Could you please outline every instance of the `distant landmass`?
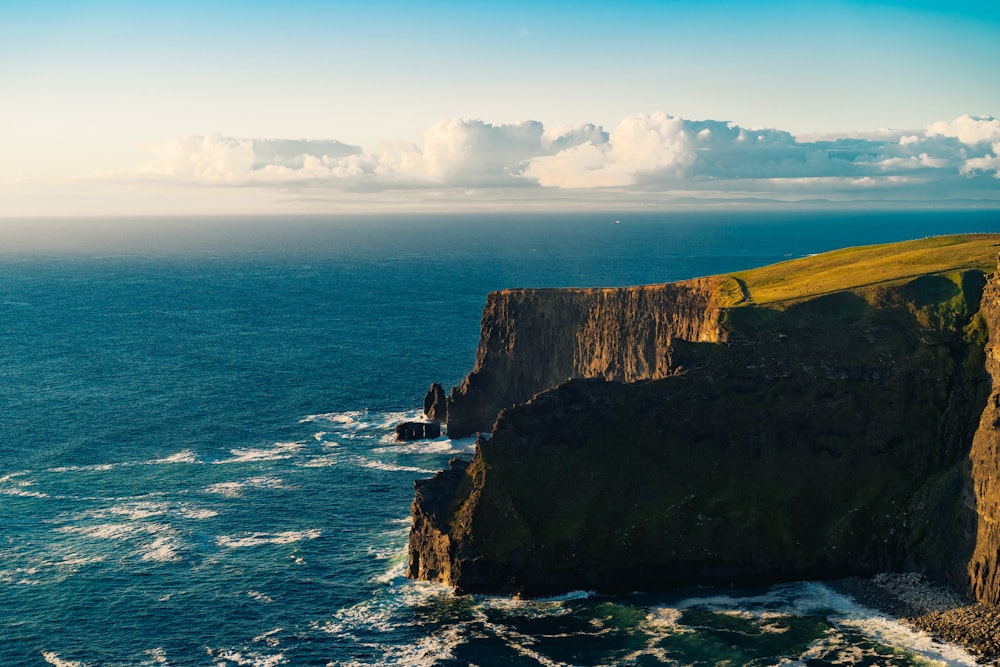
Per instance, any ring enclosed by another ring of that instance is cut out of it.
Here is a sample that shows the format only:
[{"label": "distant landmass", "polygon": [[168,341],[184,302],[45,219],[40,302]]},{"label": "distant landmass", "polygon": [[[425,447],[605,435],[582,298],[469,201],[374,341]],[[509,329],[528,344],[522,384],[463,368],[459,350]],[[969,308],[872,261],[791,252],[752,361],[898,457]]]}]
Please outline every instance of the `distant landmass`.
[{"label": "distant landmass", "polygon": [[481,432],[472,461],[456,461],[433,478],[416,482],[408,575],[453,585],[460,592],[538,595],[582,588],[613,592],[696,584],[743,583],[872,574],[883,571],[919,571],[983,602],[1000,603],[1000,347],[1000,281],[996,273],[1000,235],[962,235],[840,250],[734,274],[630,288],[509,290],[488,294],[474,369],[447,397],[435,387],[425,405],[454,438]]}]

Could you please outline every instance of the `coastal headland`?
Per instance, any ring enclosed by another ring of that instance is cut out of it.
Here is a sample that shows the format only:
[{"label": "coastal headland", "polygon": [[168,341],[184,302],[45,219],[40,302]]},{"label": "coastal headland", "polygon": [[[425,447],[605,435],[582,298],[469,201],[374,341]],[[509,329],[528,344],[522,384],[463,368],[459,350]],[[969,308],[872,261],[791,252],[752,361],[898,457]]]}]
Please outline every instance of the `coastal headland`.
[{"label": "coastal headland", "polygon": [[1000,235],[960,235],[840,250],[749,271],[658,285],[625,288],[506,290],[488,295],[475,366],[436,411],[452,438],[481,432],[472,461],[453,461],[450,469],[416,483],[408,576],[447,583],[460,592],[536,595],[581,588],[612,592],[696,584],[746,583],[875,575],[880,572],[917,572],[987,606],[1000,602],[1000,287],[996,271]]}]

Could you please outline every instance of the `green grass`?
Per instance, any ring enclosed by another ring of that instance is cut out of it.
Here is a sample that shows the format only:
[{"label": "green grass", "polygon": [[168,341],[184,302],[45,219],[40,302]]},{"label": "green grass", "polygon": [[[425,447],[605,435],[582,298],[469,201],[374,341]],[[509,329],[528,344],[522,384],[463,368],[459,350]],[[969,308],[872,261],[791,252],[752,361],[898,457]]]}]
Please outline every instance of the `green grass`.
[{"label": "green grass", "polygon": [[732,274],[731,276],[742,283],[752,303],[759,305],[774,305],[840,291],[905,281],[923,275],[973,270],[991,273],[997,269],[997,255],[1000,250],[1000,234],[978,234],[942,236],[889,244],[848,248]]}]

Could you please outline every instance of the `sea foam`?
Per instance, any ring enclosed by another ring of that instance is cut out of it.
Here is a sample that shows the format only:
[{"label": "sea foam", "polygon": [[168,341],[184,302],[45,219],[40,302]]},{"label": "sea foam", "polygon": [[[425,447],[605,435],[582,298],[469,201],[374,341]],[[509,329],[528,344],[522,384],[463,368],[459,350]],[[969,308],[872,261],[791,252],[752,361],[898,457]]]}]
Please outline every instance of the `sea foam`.
[{"label": "sea foam", "polygon": [[318,529],[308,529],[296,531],[285,531],[277,533],[256,533],[240,536],[218,536],[214,539],[219,546],[227,548],[244,548],[270,544],[275,545],[288,544],[309,539],[315,539],[321,536],[322,531]]},{"label": "sea foam", "polygon": [[222,482],[210,485],[204,488],[205,492],[232,498],[239,497],[246,489],[271,489],[286,488],[284,482],[281,478],[270,476],[257,476],[241,481]]},{"label": "sea foam", "polygon": [[235,448],[230,450],[232,458],[216,461],[215,464],[225,464],[281,460],[290,458],[304,447],[304,443],[294,442],[287,443],[276,443],[272,448]]}]

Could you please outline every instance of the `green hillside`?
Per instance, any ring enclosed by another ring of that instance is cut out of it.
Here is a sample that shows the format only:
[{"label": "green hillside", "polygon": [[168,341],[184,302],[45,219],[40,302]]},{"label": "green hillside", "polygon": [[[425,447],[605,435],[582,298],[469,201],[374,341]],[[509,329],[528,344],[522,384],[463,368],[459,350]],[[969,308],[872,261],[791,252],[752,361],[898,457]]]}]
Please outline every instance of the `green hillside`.
[{"label": "green hillside", "polygon": [[907,280],[922,275],[947,273],[973,269],[988,273],[995,271],[1000,250],[1000,234],[976,234],[933,237],[907,242],[848,248],[732,274],[742,284],[752,303],[762,305],[797,300],[843,290]]}]

